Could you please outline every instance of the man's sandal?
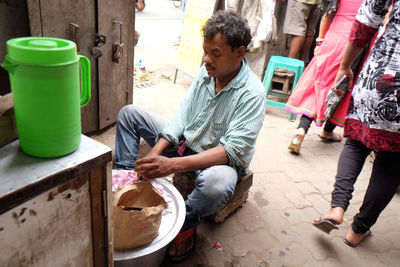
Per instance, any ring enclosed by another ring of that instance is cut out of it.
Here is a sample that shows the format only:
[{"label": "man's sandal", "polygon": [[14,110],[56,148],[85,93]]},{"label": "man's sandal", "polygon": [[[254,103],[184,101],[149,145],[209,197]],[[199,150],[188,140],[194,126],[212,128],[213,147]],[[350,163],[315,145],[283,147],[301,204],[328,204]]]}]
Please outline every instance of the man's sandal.
[{"label": "man's sandal", "polygon": [[168,251],[168,257],[170,261],[174,263],[178,263],[183,261],[188,257],[190,253],[194,248],[195,247],[196,229],[195,227],[190,227],[183,231],[179,232],[175,239],[171,242],[170,246],[174,246],[175,248],[175,252],[177,252],[177,250],[180,244],[186,242],[188,239],[193,238],[193,247],[184,253],[180,255],[170,255]]}]

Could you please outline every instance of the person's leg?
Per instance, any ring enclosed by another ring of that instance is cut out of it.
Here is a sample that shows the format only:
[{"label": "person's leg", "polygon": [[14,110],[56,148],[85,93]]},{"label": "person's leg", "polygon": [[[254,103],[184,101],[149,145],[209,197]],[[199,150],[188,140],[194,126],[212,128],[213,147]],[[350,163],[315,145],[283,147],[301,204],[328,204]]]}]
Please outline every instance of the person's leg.
[{"label": "person's leg", "polygon": [[[361,142],[348,138],[345,143],[339,159],[334,189],[332,193],[331,208],[328,214],[324,215],[324,219],[330,220],[340,225],[343,221],[344,212],[347,210],[350,201],[352,197],[352,193],[354,189],[354,184],[364,164],[366,158],[369,154],[371,150],[363,145]],[[313,220],[317,222],[320,218]]]},{"label": "person's leg", "polygon": [[312,45],[314,38],[314,36],[306,36],[305,38],[304,36],[304,41],[300,51],[299,52],[298,59],[305,61],[308,54]]},{"label": "person's leg", "polygon": [[309,15],[310,11],[310,5],[293,0],[288,0],[283,28],[283,32],[291,36],[290,45],[288,56],[290,58],[298,58],[301,50],[303,46],[305,39],[307,27],[307,19]]},{"label": "person's leg", "polygon": [[304,44],[306,38],[303,36],[299,36],[293,35],[291,38],[290,44],[290,48],[288,56],[290,58],[294,58],[298,59],[299,58],[299,54]]},{"label": "person's leg", "polygon": [[185,225],[192,226],[196,226],[200,224],[202,218],[214,213],[227,204],[227,203],[232,196],[238,179],[238,173],[236,169],[227,165],[216,165],[218,166],[213,166],[206,169],[194,172],[196,175],[195,188],[188,197],[186,201],[186,209],[187,207]]},{"label": "person's leg", "polygon": [[336,127],[336,125],[331,122],[329,121],[330,120],[326,121],[324,126],[323,131],[327,133],[332,133],[333,131]]},{"label": "person's leg", "polygon": [[140,140],[141,136],[150,146],[153,146],[158,135],[168,122],[167,119],[155,113],[134,105],[127,105],[120,110],[117,122],[117,127],[115,144],[116,154],[115,168],[120,169],[132,169],[135,167],[134,163],[137,158]]},{"label": "person's leg", "polygon": [[363,202],[358,214],[356,214],[350,230],[346,235],[346,239],[353,244],[358,244],[362,238],[363,234],[369,231],[371,227],[375,224],[380,214],[392,199],[400,182],[400,164],[399,166],[400,158],[400,153],[394,153],[382,151],[378,151],[374,162],[370,180]]},{"label": "person's leg", "polygon": [[[318,22],[321,15],[321,12],[317,4],[313,5],[307,5],[309,12],[307,15],[306,30],[305,39],[302,47],[299,53],[299,59],[305,61],[312,45]],[[309,57],[308,61],[312,60]]]},{"label": "person's leg", "polygon": [[300,131],[305,133],[303,134],[307,134],[307,133],[312,123],[313,119],[312,119],[305,115],[302,115],[300,119],[299,126],[298,124],[298,129],[303,129]]},{"label": "person's leg", "polygon": [[[235,168],[225,165],[217,165],[203,170],[195,171],[196,177],[195,188],[188,197],[189,198],[185,201],[186,207],[186,217],[184,225],[181,232],[187,231],[190,227],[197,227],[200,223],[203,217],[210,215],[216,212],[221,208],[226,205],[229,200],[233,195],[238,178],[238,174]],[[191,250],[194,245],[194,236],[189,236],[177,246],[171,246],[169,250],[169,256],[182,255]]]},{"label": "person's leg", "polygon": [[329,120],[327,121],[326,121],[323,129],[319,135],[324,141],[333,141],[340,142],[343,138],[343,136],[337,133],[335,133],[333,132],[336,127],[336,125],[329,121]]},{"label": "person's leg", "polygon": [[307,116],[306,115],[302,115],[297,129],[294,136],[291,141],[290,146],[289,144],[288,149],[292,152],[298,155],[305,135],[307,134],[308,130],[310,127],[313,120]]}]

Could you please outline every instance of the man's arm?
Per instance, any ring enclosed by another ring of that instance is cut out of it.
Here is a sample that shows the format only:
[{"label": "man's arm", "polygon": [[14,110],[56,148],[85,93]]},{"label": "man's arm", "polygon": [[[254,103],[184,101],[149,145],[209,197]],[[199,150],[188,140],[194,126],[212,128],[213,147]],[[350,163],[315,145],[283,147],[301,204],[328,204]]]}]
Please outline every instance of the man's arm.
[{"label": "man's arm", "polygon": [[344,91],[337,88],[336,85],[337,81],[345,74],[348,78],[348,90],[351,91],[353,87],[354,76],[352,70],[351,71],[351,66],[355,59],[356,59],[363,49],[363,47],[359,47],[355,46],[350,43],[348,43],[347,47],[346,47],[344,55],[334,82],[333,91],[334,91],[336,95],[343,97],[345,93],[344,92]]},{"label": "man's arm", "polygon": [[146,156],[147,157],[159,155],[161,155],[164,150],[170,146],[171,146],[171,143],[169,141],[162,137],[160,137],[160,139],[158,141],[151,150]]},{"label": "man's arm", "polygon": [[[159,177],[163,177],[176,172],[189,171],[204,169],[211,166],[227,164],[229,160],[225,150],[223,146],[218,146],[197,154],[183,157],[167,158],[169,157],[160,156],[158,148],[152,154],[154,147],[147,157],[134,162],[138,166],[134,169],[139,175],[146,179],[151,179]],[[163,144],[159,144],[161,149]],[[160,140],[161,142],[165,142]]]},{"label": "man's arm", "polygon": [[[255,146],[258,134],[262,126],[264,120],[266,104],[264,91],[262,86],[262,91],[259,89],[257,94],[244,96],[236,108],[234,118],[230,121],[228,129],[225,135],[220,140],[220,144],[223,145],[227,153],[229,160],[229,165],[239,167],[244,170],[248,167],[252,156],[252,151]],[[251,89],[255,91],[255,88]]]},{"label": "man's arm", "polygon": [[[386,12],[389,10],[390,0],[382,1],[378,3],[374,3],[378,0],[374,0],[370,2],[363,2],[353,24],[349,37],[349,42],[347,46],[337,74],[334,83],[334,92],[339,96],[344,96],[344,91],[340,90],[336,88],[336,83],[343,75],[347,75],[348,79],[348,88],[350,92],[352,90],[354,78],[353,73],[351,70],[351,65],[361,52],[365,46],[369,44],[377,31],[379,26],[385,18]],[[368,5],[376,5],[375,8],[370,9]]]}]

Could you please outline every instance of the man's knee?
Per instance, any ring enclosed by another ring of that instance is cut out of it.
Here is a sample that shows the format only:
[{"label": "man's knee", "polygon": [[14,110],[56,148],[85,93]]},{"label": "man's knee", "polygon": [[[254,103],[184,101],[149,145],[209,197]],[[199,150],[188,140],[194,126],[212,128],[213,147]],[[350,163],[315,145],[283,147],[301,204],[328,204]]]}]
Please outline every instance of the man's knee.
[{"label": "man's knee", "polygon": [[141,121],[138,119],[142,118],[145,111],[145,109],[139,106],[133,105],[132,103],[121,108],[118,115],[118,123],[129,124],[135,124],[139,121]]},{"label": "man's knee", "polygon": [[203,189],[204,194],[206,194],[208,199],[215,200],[221,198],[227,198],[227,201],[233,195],[237,180],[237,172],[232,168],[228,166],[215,166],[207,169],[205,172],[203,176],[199,177],[197,181],[196,180],[196,185],[200,185]]},{"label": "man's knee", "polygon": [[134,105],[132,103],[121,108],[118,115],[118,120],[124,120],[124,119],[132,114],[135,114],[137,111],[137,107]]}]

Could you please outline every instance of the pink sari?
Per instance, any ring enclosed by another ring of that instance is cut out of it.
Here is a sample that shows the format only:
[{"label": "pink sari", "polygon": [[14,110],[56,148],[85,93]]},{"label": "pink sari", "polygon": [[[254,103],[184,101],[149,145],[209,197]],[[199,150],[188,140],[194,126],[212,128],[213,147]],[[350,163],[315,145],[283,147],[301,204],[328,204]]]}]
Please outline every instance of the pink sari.
[{"label": "pink sari", "polygon": [[[313,119],[317,126],[322,126],[326,119],[324,115],[325,110],[323,106],[326,96],[331,88],[335,78],[348,41],[348,37],[357,12],[363,0],[341,0],[338,6],[338,10],[325,36],[324,41],[317,51],[310,63],[299,80],[288,101],[285,108],[292,113],[303,114]],[[337,110],[330,119],[331,122],[339,126],[343,127],[350,99],[351,93],[348,93],[339,106]]]}]

